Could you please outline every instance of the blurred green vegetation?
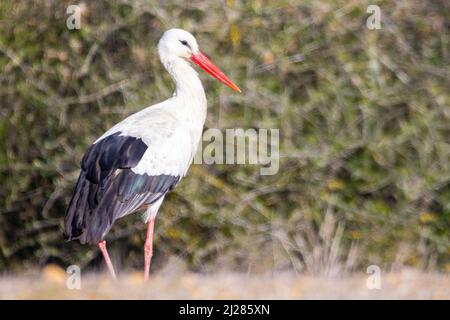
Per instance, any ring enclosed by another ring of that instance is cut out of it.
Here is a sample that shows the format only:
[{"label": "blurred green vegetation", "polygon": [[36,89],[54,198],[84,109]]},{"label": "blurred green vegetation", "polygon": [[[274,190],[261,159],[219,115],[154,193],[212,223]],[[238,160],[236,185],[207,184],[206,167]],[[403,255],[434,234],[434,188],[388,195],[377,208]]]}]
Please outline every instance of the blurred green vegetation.
[{"label": "blurred green vegetation", "polygon": [[[172,94],[173,85],[158,60],[155,45],[163,32],[173,26],[192,31],[203,49],[244,91],[238,95],[204,74],[200,74],[207,91],[209,110],[206,127],[223,128],[280,128],[281,142],[280,172],[273,176],[261,176],[256,166],[194,165],[177,189],[166,198],[157,222],[155,251],[157,268],[171,256],[179,256],[194,271],[229,269],[252,272],[290,269],[313,272],[328,272],[337,265],[342,270],[363,270],[372,263],[390,269],[407,265],[421,268],[449,271],[450,183],[450,6],[448,1],[239,1],[180,1],[158,2],[142,0],[100,1],[82,1],[81,30],[68,30],[66,9],[73,1],[0,1],[0,271],[20,271],[53,262],[65,266],[73,263],[88,269],[102,261],[95,248],[64,242],[62,236],[63,217],[78,175],[79,161],[90,144],[106,130],[129,114],[167,98]],[[141,268],[145,227],[137,214],[121,220],[108,236],[113,255],[128,268]],[[379,4],[382,14],[381,30],[369,30],[366,26],[368,4]]]}]

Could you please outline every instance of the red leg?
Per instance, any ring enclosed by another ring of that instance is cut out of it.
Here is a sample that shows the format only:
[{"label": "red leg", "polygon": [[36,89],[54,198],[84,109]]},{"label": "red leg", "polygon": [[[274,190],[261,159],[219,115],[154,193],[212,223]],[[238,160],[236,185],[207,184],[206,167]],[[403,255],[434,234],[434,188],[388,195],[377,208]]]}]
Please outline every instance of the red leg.
[{"label": "red leg", "polygon": [[144,276],[144,280],[147,281],[149,277],[149,276],[151,261],[153,253],[153,247],[154,229],[155,217],[151,217],[149,222],[148,223],[145,245],[144,244],[145,261]]},{"label": "red leg", "polygon": [[117,280],[117,278],[111,261],[106,247],[106,241],[104,240],[100,242],[99,241],[98,245],[103,255],[103,256],[108,268],[111,275],[114,280]]}]

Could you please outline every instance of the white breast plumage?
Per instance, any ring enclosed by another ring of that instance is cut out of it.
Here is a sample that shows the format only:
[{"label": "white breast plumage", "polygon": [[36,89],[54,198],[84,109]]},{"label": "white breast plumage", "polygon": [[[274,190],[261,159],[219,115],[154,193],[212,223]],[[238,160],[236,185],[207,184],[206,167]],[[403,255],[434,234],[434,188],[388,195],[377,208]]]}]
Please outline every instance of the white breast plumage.
[{"label": "white breast plumage", "polygon": [[158,175],[162,174],[178,176],[184,176],[192,160],[193,154],[193,143],[189,128],[185,126],[164,107],[168,102],[150,107],[132,115],[116,125],[105,133],[96,143],[104,138],[113,134],[119,131],[121,136],[127,136],[139,138],[148,146],[146,151],[136,167],[132,168],[132,171],[138,174]]}]

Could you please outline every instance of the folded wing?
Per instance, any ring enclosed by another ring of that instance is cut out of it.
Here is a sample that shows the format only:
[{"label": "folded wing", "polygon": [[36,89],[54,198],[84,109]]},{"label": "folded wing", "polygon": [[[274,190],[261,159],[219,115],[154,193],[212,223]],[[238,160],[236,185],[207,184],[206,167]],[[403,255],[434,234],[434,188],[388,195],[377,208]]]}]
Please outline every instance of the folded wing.
[{"label": "folded wing", "polygon": [[[71,201],[65,216],[65,236],[66,240],[79,239],[81,243],[97,243],[104,238],[116,220],[137,210],[145,205],[150,205],[158,200],[174,187],[182,176],[175,173],[164,174],[162,169],[154,174],[150,171],[142,170],[144,163],[143,159],[150,157],[148,153],[149,147],[141,138],[125,135],[120,131],[105,137],[93,144],[82,159],[80,175]],[[141,170],[132,170],[138,168]]]}]

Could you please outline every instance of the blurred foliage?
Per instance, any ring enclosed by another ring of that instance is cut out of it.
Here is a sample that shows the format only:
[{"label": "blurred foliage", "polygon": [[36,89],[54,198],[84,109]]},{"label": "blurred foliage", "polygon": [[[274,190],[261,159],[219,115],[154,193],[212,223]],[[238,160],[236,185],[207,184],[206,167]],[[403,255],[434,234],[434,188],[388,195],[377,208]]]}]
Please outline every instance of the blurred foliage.
[{"label": "blurred foliage", "polygon": [[[85,268],[98,265],[101,259],[96,249],[61,239],[63,217],[77,178],[80,159],[91,143],[106,130],[129,114],[169,97],[174,87],[158,60],[155,46],[162,33],[170,27],[181,27],[195,34],[201,46],[244,91],[239,96],[201,72],[209,100],[209,111],[206,127],[225,128],[281,128],[281,171],[275,176],[261,176],[256,166],[194,165],[177,189],[167,197],[157,221],[156,242],[156,268],[172,256],[179,256],[194,271],[230,269],[254,272],[270,270],[327,271],[332,263],[363,271],[370,263],[390,268],[406,265],[427,269],[449,270],[450,185],[450,42],[448,1],[255,1],[160,1],[134,0],[82,2],[81,30],[68,30],[66,8],[72,1],[7,1],[0,1],[0,271],[19,271],[53,262],[62,265],[77,264]],[[129,268],[141,268],[145,226],[136,214],[118,222],[108,237],[113,256]],[[378,4],[382,11],[381,30],[369,30],[366,26],[368,4]]]}]

